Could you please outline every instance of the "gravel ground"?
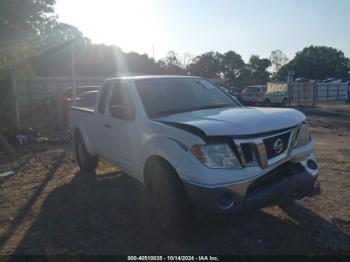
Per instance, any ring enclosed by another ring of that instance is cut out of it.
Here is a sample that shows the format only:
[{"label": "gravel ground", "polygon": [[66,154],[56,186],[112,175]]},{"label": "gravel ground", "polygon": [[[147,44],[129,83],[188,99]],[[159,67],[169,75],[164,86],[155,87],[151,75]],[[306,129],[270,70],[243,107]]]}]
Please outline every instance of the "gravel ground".
[{"label": "gravel ground", "polygon": [[79,171],[69,146],[45,146],[32,148],[0,163],[0,172],[13,169],[18,173],[14,176],[0,180],[0,254],[170,254],[338,254],[343,253],[350,254],[350,128],[350,122],[337,119],[312,116],[309,120],[316,140],[316,154],[320,163],[319,179],[322,190],[321,195],[297,201],[283,208],[277,207],[266,208],[239,215],[235,215],[208,217],[200,219],[193,233],[181,239],[171,239],[161,233],[148,194],[140,183],[104,163],[100,163],[96,176],[88,175]]}]

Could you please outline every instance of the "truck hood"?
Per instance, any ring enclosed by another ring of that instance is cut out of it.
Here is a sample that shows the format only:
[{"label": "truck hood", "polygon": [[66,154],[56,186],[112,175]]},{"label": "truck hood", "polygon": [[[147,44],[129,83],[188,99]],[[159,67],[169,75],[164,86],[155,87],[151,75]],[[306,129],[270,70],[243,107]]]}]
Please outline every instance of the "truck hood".
[{"label": "truck hood", "polygon": [[238,107],[236,108],[225,108],[202,110],[175,114],[155,119],[157,121],[177,127],[187,127],[183,129],[190,130],[191,127],[197,130],[199,130],[207,136],[226,136],[231,135],[236,136],[247,135],[251,135],[279,130],[295,126],[305,121],[305,115],[299,111],[294,109],[278,108],[243,107]]}]

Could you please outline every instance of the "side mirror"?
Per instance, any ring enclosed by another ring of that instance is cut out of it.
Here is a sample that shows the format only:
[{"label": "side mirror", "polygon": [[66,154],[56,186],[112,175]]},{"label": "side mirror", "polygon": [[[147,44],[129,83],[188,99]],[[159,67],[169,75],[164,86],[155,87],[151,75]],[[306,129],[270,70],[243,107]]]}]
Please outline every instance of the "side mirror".
[{"label": "side mirror", "polygon": [[132,109],[131,108],[119,105],[112,105],[110,108],[110,112],[111,116],[117,118],[126,120],[131,121],[134,119],[134,113]]}]

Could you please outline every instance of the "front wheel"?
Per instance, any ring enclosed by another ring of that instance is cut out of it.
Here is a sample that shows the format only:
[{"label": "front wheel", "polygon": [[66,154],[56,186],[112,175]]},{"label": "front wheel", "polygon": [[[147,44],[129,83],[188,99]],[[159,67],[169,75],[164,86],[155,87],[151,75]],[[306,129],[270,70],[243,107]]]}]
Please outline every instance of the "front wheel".
[{"label": "front wheel", "polygon": [[151,193],[156,206],[159,221],[163,229],[170,234],[180,236],[192,227],[195,216],[195,211],[187,195],[187,193],[179,177],[177,176],[176,171],[165,163],[160,163],[155,166],[154,174],[152,178],[153,189]]},{"label": "front wheel", "polygon": [[288,99],[286,98],[284,98],[281,104],[283,108],[284,107],[287,107],[288,105]]},{"label": "front wheel", "polygon": [[98,163],[98,158],[95,156],[90,155],[86,149],[84,142],[80,133],[77,133],[76,136],[75,141],[75,145],[76,157],[81,170],[89,173],[94,172],[97,167]]}]

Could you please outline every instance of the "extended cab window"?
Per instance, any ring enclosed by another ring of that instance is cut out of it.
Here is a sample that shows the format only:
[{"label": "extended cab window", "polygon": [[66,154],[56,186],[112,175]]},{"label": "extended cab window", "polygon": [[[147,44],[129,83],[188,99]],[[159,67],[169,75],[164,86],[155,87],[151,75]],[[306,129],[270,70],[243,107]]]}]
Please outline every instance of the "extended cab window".
[{"label": "extended cab window", "polygon": [[111,116],[117,118],[132,121],[134,120],[135,111],[132,97],[130,91],[125,83],[121,82],[117,82],[114,86],[112,96],[110,102],[110,110]]},{"label": "extended cab window", "polygon": [[98,106],[98,111],[100,114],[104,114],[107,98],[111,84],[108,82],[109,83],[105,83],[101,89],[100,94]]}]

